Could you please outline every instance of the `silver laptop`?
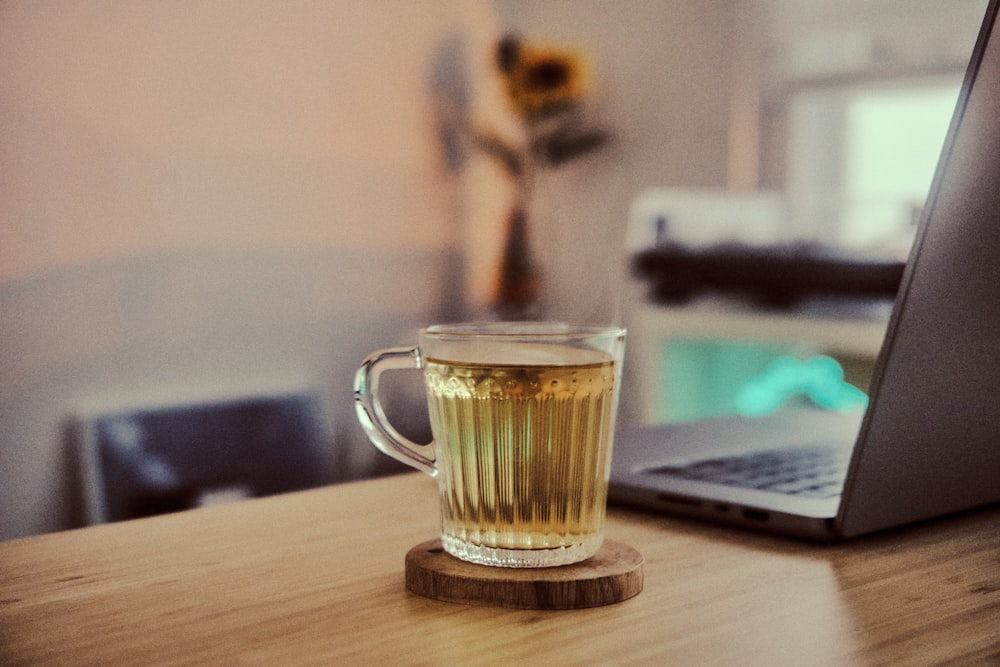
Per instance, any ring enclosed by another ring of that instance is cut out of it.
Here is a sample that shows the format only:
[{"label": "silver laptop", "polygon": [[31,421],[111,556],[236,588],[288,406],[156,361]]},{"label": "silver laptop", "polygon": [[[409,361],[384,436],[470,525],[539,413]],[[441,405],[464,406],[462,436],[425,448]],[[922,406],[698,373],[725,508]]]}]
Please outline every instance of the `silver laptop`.
[{"label": "silver laptop", "polygon": [[966,76],[874,372],[867,409],[854,415],[807,409],[789,410],[762,418],[731,418],[622,430],[617,436],[609,496],[610,501],[812,539],[848,538],[1000,502],[1000,37],[997,19],[999,0],[991,0]]}]

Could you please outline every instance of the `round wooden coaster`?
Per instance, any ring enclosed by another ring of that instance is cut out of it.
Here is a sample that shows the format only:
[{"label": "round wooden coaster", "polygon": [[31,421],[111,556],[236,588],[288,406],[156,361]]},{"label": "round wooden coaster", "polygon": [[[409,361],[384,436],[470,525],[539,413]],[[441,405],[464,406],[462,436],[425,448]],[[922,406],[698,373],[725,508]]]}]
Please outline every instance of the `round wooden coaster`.
[{"label": "round wooden coaster", "polygon": [[406,588],[414,593],[434,600],[524,609],[573,609],[613,604],[634,597],[643,589],[643,559],[640,553],[630,546],[613,540],[605,540],[598,552],[588,560],[575,564],[544,568],[508,568],[484,566],[462,561],[445,552],[438,538],[416,545],[406,554],[405,567]]}]

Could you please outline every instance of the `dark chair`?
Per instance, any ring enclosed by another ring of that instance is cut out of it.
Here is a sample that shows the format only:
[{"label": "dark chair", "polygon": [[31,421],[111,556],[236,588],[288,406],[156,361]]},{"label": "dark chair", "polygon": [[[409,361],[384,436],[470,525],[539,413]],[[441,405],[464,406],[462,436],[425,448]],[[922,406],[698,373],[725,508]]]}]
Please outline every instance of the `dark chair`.
[{"label": "dark chair", "polygon": [[327,484],[331,477],[324,458],[325,438],[316,403],[310,394],[289,394],[239,397],[208,402],[119,409],[93,413],[77,420],[83,488],[88,524],[110,522],[182,510],[225,500],[272,495]]}]

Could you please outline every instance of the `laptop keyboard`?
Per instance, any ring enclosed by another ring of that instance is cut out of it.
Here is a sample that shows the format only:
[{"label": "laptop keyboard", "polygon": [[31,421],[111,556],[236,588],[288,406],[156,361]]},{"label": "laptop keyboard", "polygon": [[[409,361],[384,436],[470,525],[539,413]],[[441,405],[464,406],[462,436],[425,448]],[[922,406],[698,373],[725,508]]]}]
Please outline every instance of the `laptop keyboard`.
[{"label": "laptop keyboard", "polygon": [[831,446],[813,445],[786,449],[756,452],[747,454],[699,460],[687,464],[652,468],[650,472],[686,479],[814,498],[836,497],[841,493],[850,457],[850,451]]}]

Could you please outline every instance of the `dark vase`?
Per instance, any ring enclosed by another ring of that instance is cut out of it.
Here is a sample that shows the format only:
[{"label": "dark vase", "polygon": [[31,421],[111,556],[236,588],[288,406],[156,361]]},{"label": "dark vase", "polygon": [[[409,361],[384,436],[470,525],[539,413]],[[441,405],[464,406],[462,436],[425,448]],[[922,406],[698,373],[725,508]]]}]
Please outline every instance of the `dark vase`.
[{"label": "dark vase", "polygon": [[513,320],[536,319],[540,316],[540,307],[542,284],[540,273],[531,254],[530,242],[527,218],[524,208],[520,205],[514,207],[509,215],[495,302],[496,315],[504,320]]}]

